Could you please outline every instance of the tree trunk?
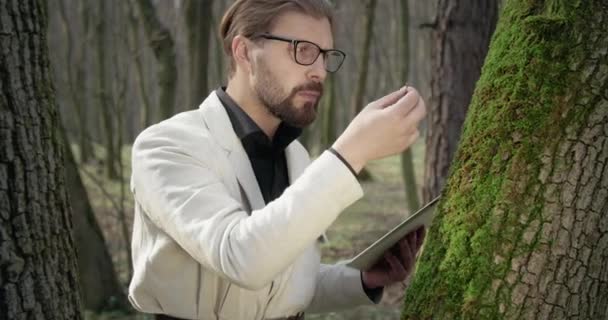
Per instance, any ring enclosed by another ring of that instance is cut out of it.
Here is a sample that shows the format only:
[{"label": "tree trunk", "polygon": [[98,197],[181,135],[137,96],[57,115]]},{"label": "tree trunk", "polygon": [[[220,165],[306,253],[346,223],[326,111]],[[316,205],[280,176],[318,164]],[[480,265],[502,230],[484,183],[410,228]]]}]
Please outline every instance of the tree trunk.
[{"label": "tree trunk", "polygon": [[159,99],[161,120],[167,119],[173,115],[175,107],[175,97],[177,78],[176,59],[174,43],[173,39],[167,28],[159,20],[154,7],[150,0],[136,0],[138,6],[140,15],[149,44],[159,64],[158,79],[160,90],[160,97]]},{"label": "tree trunk", "polygon": [[[401,158],[402,175],[404,181],[405,191],[408,208],[410,213],[414,213],[420,206],[418,194],[418,189],[413,162],[412,146],[402,153]],[[407,83],[409,74],[409,61],[410,57],[409,52],[409,13],[408,0],[401,0],[400,2],[402,23],[400,31],[401,35],[401,39],[400,41],[402,50],[400,62],[401,64],[400,78],[402,83]]]},{"label": "tree trunk", "polygon": [[[363,103],[367,81],[367,76],[369,65],[369,61],[371,42],[375,17],[375,9],[377,4],[377,0],[367,0],[365,3],[365,11],[363,19],[364,30],[363,35],[363,42],[360,48],[359,55],[360,61],[356,85],[351,104],[351,108],[353,116],[359,113],[363,107]],[[365,167],[360,172],[358,178],[363,181],[369,180],[373,177]]]},{"label": "tree trunk", "polygon": [[359,55],[360,61],[356,84],[356,85],[352,100],[351,107],[354,115],[360,112],[364,106],[362,105],[364,99],[367,82],[367,77],[369,66],[369,62],[371,42],[375,17],[375,9],[377,4],[377,0],[367,0],[365,4],[365,12],[363,18],[363,23],[364,27],[363,34],[363,42],[359,50]]},{"label": "tree trunk", "polygon": [[469,1],[466,5],[456,0],[439,0],[433,35],[432,60],[431,96],[428,115],[428,131],[426,137],[426,152],[423,194],[424,201],[427,202],[439,195],[445,183],[454,153],[457,147],[463,122],[488,49],[490,39],[496,25],[498,0],[483,0]]},{"label": "tree trunk", "polygon": [[[79,122],[80,120],[79,128],[80,132],[79,136],[80,156],[79,162],[85,163],[95,156],[93,146],[93,139],[91,133],[90,134],[91,129],[89,125],[89,104],[87,104],[87,97],[89,90],[86,84],[87,75],[87,71],[84,64],[87,62],[85,50],[83,47],[80,52],[81,56],[79,62],[76,63],[76,79],[75,88],[77,92],[78,102],[80,105]],[[84,21],[84,28],[85,38],[83,41],[83,46],[87,46],[91,43],[92,35],[93,34],[90,21],[91,19],[91,10],[90,5],[83,1],[80,5],[79,11]]]},{"label": "tree trunk", "polygon": [[210,42],[211,51],[214,55],[213,63],[216,67],[215,78],[212,83],[212,88],[223,85],[227,82],[225,75],[226,71],[224,66],[225,62],[224,59],[225,59],[224,55],[222,42],[217,34],[217,29],[221,15],[225,10],[225,6],[226,4],[224,0],[214,2],[217,4],[210,19],[211,19],[210,26],[210,33],[212,36],[213,41]]},{"label": "tree trunk", "polygon": [[111,179],[117,179],[118,175],[115,164],[116,154],[114,139],[114,127],[112,119],[113,115],[106,78],[107,65],[105,52],[107,52],[106,29],[105,21],[106,17],[106,1],[99,1],[97,28],[96,36],[97,36],[98,80],[98,108],[102,115],[101,121],[104,134],[105,152],[105,159],[104,163],[106,176]]},{"label": "tree trunk", "polygon": [[[408,0],[409,7],[408,8],[411,13],[408,18],[410,26],[411,38],[410,60],[409,69],[410,69],[408,82],[418,90],[427,103],[430,101],[431,91],[430,87],[431,81],[431,64],[432,30],[433,22],[437,15],[437,5],[439,0],[424,1],[416,0]],[[421,128],[424,134],[426,134],[426,125]]]},{"label": "tree trunk", "polygon": [[72,232],[71,214],[65,187],[63,144],[60,132],[56,129],[60,126],[50,72],[46,39],[47,24],[46,9],[41,1],[7,0],[0,8],[1,29],[0,34],[0,91],[0,221],[0,319],[82,319],[78,286],[78,278]]},{"label": "tree trunk", "polygon": [[[128,59],[124,59],[125,55],[121,55],[118,50],[113,50],[113,58],[116,77],[114,89],[113,109],[116,117],[117,127],[116,135],[117,139],[116,143],[117,147],[117,158],[116,162],[118,169],[118,173],[120,186],[120,196],[117,214],[121,232],[124,241],[122,249],[124,249],[126,264],[128,268],[127,273],[127,279],[131,279],[133,274],[133,267],[130,236],[130,232],[128,225],[130,224],[127,218],[125,204],[126,197],[125,178],[125,166],[123,160],[122,152],[124,141],[124,124],[125,112],[127,108],[127,93],[129,85],[128,73],[122,71],[128,70]],[[114,7],[114,17],[120,17],[118,11],[122,7]],[[114,42],[115,49],[120,47],[120,40],[115,37]],[[124,5],[121,10],[128,9]]]},{"label": "tree trunk", "polygon": [[208,84],[209,44],[210,26],[212,18],[212,10],[213,0],[199,1],[201,0],[186,0],[184,4],[184,13],[188,38],[188,49],[190,78],[189,83],[189,97],[188,106],[191,108],[197,107],[204,99],[208,94]]},{"label": "tree trunk", "polygon": [[144,69],[142,63],[143,51],[140,47],[138,21],[135,15],[135,11],[133,8],[132,2],[127,1],[125,11],[129,27],[129,41],[128,41],[135,69],[135,79],[142,105],[140,109],[140,129],[143,130],[152,124],[151,121],[152,109],[149,94],[146,89],[146,80],[143,71]]},{"label": "tree trunk", "polygon": [[322,128],[320,142],[322,151],[330,147],[336,139],[337,132],[336,123],[336,86],[335,82],[339,79],[334,75],[330,74],[327,78],[325,84],[325,94],[322,108]]},{"label": "tree trunk", "polygon": [[128,303],[117,278],[116,273],[101,230],[98,225],[84,185],[82,181],[75,161],[68,143],[68,139],[64,129],[62,131],[65,147],[65,157],[66,184],[73,215],[73,235],[76,242],[79,275],[84,307],[89,310],[98,311],[116,309],[129,309]]},{"label": "tree trunk", "polygon": [[608,319],[608,290],[608,110],[608,33],[604,32],[608,21],[608,4],[599,0],[573,2],[553,0],[510,0],[506,4],[473,98],[451,174],[412,283],[407,292],[403,316],[408,319]]},{"label": "tree trunk", "polygon": [[[119,157],[118,163],[119,169],[119,174],[121,178],[120,183],[120,205],[118,217],[122,235],[124,241],[125,257],[126,262],[128,267],[127,278],[131,279],[133,275],[133,266],[131,246],[131,232],[129,229],[129,224],[130,224],[127,216],[125,204],[126,196],[127,191],[125,187],[125,165],[123,161],[122,157]],[[121,131],[119,134],[119,146],[123,146],[123,138],[122,138],[124,134]],[[119,114],[120,119],[120,123],[124,123],[124,111],[120,111]],[[125,110],[122,107],[121,110]]]},{"label": "tree trunk", "polygon": [[[84,163],[88,162],[93,155],[93,149],[88,131],[87,118],[87,112],[85,98],[87,88],[84,83],[85,73],[83,66],[85,57],[84,50],[89,38],[88,10],[86,2],[80,2],[78,10],[84,21],[84,37],[82,42],[76,44],[76,48],[74,48],[73,29],[70,24],[65,3],[62,1],[58,1],[61,20],[64,34],[66,38],[67,50],[66,70],[69,94],[73,108],[77,118],[77,123],[80,161]],[[76,70],[71,69],[75,67]]]}]

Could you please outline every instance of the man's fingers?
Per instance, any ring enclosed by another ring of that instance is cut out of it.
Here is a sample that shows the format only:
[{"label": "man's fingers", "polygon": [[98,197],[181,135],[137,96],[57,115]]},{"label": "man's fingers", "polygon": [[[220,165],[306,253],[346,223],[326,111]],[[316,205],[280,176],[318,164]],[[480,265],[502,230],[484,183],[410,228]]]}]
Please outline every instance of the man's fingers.
[{"label": "man's fingers", "polygon": [[413,252],[413,248],[411,244],[411,234],[409,234],[406,238],[399,242],[400,250],[402,258],[402,262],[405,267],[409,270],[411,265],[415,264],[414,263],[415,256],[415,252]]},{"label": "man's fingers", "polygon": [[409,90],[411,90],[411,87],[405,86],[398,90],[391,93],[377,100],[370,103],[370,106],[374,106],[374,107],[382,109],[392,105],[396,103],[400,98],[404,97]]},{"label": "man's fingers", "polygon": [[426,110],[422,101],[421,103],[419,103],[411,109],[409,111],[404,117],[405,117],[402,124],[404,128],[417,128],[419,123],[425,118],[426,114]]},{"label": "man's fingers", "polygon": [[420,226],[415,230],[407,234],[400,242],[400,246],[405,246],[403,245],[407,243],[408,248],[411,254],[410,257],[412,258],[411,263],[414,263],[418,252],[424,241],[426,234],[426,229],[424,226]]},{"label": "man's fingers", "polygon": [[413,111],[418,106],[420,101],[422,101],[418,92],[414,88],[410,88],[406,94],[401,98],[393,104],[387,107],[386,109],[399,115],[403,117],[409,115],[409,113]]},{"label": "man's fingers", "polygon": [[413,264],[416,257],[416,249],[417,239],[417,235],[415,231],[413,231],[408,234],[406,238],[407,240],[407,248],[409,249],[410,253],[411,261],[409,261]]},{"label": "man's fingers", "polygon": [[391,274],[391,278],[396,278],[393,280],[404,280],[407,276],[408,273],[401,261],[395,257],[392,253],[388,252],[386,252],[384,256],[386,261],[387,261],[390,266],[391,270],[388,272]]},{"label": "man's fingers", "polygon": [[423,226],[422,226],[416,230],[416,235],[417,235],[416,239],[417,241],[416,245],[416,249],[419,250],[423,243],[426,235],[426,228]]},{"label": "man's fingers", "polygon": [[410,247],[415,248],[417,243],[417,234],[416,230],[414,231],[409,233],[408,236],[409,243]]}]

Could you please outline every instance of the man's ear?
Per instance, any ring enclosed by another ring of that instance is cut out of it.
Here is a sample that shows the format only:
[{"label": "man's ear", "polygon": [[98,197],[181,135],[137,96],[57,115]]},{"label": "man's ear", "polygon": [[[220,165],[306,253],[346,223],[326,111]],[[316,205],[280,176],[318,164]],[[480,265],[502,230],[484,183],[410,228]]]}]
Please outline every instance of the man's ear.
[{"label": "man's ear", "polygon": [[250,41],[246,38],[240,35],[238,35],[233,38],[231,48],[234,59],[238,67],[242,67],[245,71],[250,72],[251,68],[251,58],[248,45],[249,45]]}]

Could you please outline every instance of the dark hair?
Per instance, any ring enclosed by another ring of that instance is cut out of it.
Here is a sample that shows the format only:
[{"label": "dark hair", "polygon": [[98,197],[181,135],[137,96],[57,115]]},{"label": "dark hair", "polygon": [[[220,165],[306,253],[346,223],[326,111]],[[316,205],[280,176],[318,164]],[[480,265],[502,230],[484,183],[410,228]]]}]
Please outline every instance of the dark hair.
[{"label": "dark hair", "polygon": [[326,0],[237,0],[226,12],[223,17],[219,29],[219,37],[222,42],[224,51],[230,58],[229,73],[229,78],[235,73],[235,62],[232,56],[231,44],[235,36],[242,35],[246,37],[250,37],[258,33],[268,32],[272,27],[277,17],[281,14],[289,11],[301,13],[317,18],[327,18],[331,26],[333,22],[333,15],[330,3]]}]

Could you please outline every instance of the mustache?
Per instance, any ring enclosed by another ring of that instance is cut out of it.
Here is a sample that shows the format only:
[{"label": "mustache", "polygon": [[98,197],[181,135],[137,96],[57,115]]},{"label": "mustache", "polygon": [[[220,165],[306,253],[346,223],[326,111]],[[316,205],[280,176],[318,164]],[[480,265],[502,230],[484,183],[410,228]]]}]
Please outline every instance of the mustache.
[{"label": "mustache", "polygon": [[296,95],[295,94],[300,91],[314,91],[318,92],[320,96],[322,96],[324,91],[323,84],[322,84],[318,82],[310,82],[296,87],[292,90],[292,94]]}]

